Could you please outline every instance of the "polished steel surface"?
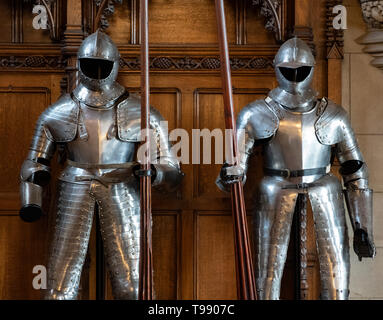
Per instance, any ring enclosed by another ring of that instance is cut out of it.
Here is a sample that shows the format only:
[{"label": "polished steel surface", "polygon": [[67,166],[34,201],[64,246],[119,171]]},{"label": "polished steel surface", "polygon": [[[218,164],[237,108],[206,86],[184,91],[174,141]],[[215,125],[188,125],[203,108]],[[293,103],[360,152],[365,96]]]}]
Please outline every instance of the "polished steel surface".
[{"label": "polished steel surface", "polygon": [[[271,141],[264,145],[264,167],[266,168],[282,170],[287,168],[291,171],[329,167],[331,156],[331,146],[321,144],[317,139],[314,125],[317,121],[318,117],[317,113],[318,103],[312,109],[305,112],[294,112],[282,106],[271,100],[267,100],[279,117],[279,128]],[[293,183],[311,183],[322,176],[314,175],[312,176],[305,176],[293,179]]]},{"label": "polished steel surface", "polygon": [[[293,109],[297,111],[304,110],[311,107],[312,102],[316,99],[318,93],[310,87],[313,79],[314,73],[315,59],[311,50],[305,42],[300,39],[295,37],[285,42],[279,50],[274,60],[276,76],[279,86],[279,87],[271,91],[269,95],[277,102],[288,108]],[[311,71],[305,79],[299,82],[291,81],[284,76],[280,68],[296,69],[302,67],[311,67]]]},{"label": "polished steel surface", "polygon": [[34,173],[43,171],[49,174],[50,174],[51,170],[50,167],[40,163],[34,161],[38,160],[39,159],[29,160],[31,159],[26,159],[23,164],[20,173],[20,177],[22,181],[25,181],[29,179]]},{"label": "polished steel surface", "polygon": [[90,187],[89,184],[73,184],[60,181],[57,191],[58,196],[57,200],[55,229],[50,251],[47,270],[48,276],[47,290],[45,294],[45,299],[64,300],[71,300],[77,298],[82,269],[86,256],[93,218],[95,201],[91,196],[89,192]]},{"label": "polished steel surface", "polygon": [[92,182],[91,187],[91,194],[96,200],[99,206],[100,226],[102,236],[105,249],[106,260],[115,299],[132,300],[138,299],[139,264],[140,246],[140,203],[138,189],[138,184],[134,179],[129,183],[112,184],[107,188],[103,185],[97,182]]},{"label": "polished steel surface", "polygon": [[58,101],[54,103],[44,111],[40,117],[36,126],[35,134],[32,140],[32,144],[31,149],[44,153],[49,157],[55,150],[55,144],[52,142],[61,143],[68,142],[74,140],[77,134],[77,128],[79,116],[79,110],[78,106],[69,94],[64,94]]},{"label": "polished steel surface", "polygon": [[291,182],[287,179],[276,177],[265,177],[260,184],[256,199],[256,209],[254,213],[254,223],[257,288],[260,298],[264,300],[279,300],[281,282],[290,238],[291,226],[297,198],[299,193],[305,193],[309,195],[314,217],[318,252],[320,264],[321,286],[321,299],[348,299],[349,265],[349,248],[341,185],[337,178],[329,174],[304,189],[295,189],[291,187]]},{"label": "polished steel surface", "polygon": [[[108,35],[98,30],[86,38],[81,45],[78,52],[80,83],[75,89],[73,93],[78,100],[93,107],[106,108],[124,93],[125,89],[116,81],[119,69],[120,55],[117,47]],[[107,60],[113,63],[112,69],[107,77],[102,79],[94,79],[87,76],[82,69],[81,64],[81,59]]]},{"label": "polished steel surface", "polygon": [[61,181],[58,188],[57,217],[53,241],[51,245],[51,252],[48,265],[48,288],[45,299],[61,299],[65,300],[76,299],[79,291],[79,283],[88,245],[93,218],[95,204],[98,203],[100,222],[100,226],[113,293],[115,299],[137,299],[138,281],[139,239],[139,196],[137,192],[137,183],[133,177],[125,183],[117,183],[105,185],[96,180],[87,179],[89,181],[80,184]]},{"label": "polished steel surface", "polygon": [[289,183],[283,179],[276,177],[265,177],[260,184],[256,198],[256,209],[253,216],[254,234],[255,267],[256,285],[259,299],[264,300],[279,300],[281,282],[289,243],[291,226],[296,202],[298,195],[298,190],[283,189],[283,185]]},{"label": "polished steel surface", "polygon": [[315,128],[318,139],[322,144],[329,145],[336,145],[337,149],[337,156],[340,162],[343,163],[349,160],[358,160],[363,162],[364,160],[360,150],[347,113],[341,106],[339,106],[330,100],[327,100],[327,105],[323,111],[323,113],[320,117],[315,125]]},{"label": "polished steel surface", "polygon": [[43,191],[42,187],[36,184],[26,181],[21,181],[20,186],[21,203],[21,207],[24,207],[30,205],[35,205],[41,207],[42,205],[42,195]]},{"label": "polished steel surface", "polygon": [[79,163],[98,164],[108,164],[129,162],[133,161],[136,146],[134,143],[121,141],[117,136],[116,113],[116,108],[102,109],[90,108],[81,103],[80,113],[82,118],[82,124],[86,130],[86,134],[84,134],[84,138],[78,135],[76,139],[67,144],[68,154],[68,159]]},{"label": "polished steel surface", "polygon": [[317,64],[311,50],[307,44],[302,40],[297,37],[295,37],[288,40],[282,44],[274,59],[274,65],[277,69],[279,67],[283,67],[296,68],[302,66],[314,67]]},{"label": "polished steel surface", "polygon": [[317,247],[320,267],[321,289],[321,299],[326,300],[344,300],[348,299],[349,293],[349,280],[350,268],[349,245],[348,235],[345,217],[342,189],[340,182],[335,176],[328,175],[317,181],[317,185],[312,188],[308,191],[313,213],[315,226]]},{"label": "polished steel surface", "polygon": [[[279,87],[271,91],[265,100],[259,100],[246,106],[238,115],[237,126],[245,130],[237,137],[241,144],[241,170],[247,174],[249,158],[255,146],[261,145],[263,149],[265,168],[283,171],[285,176],[265,176],[258,187],[256,195],[256,206],[254,214],[257,290],[261,299],[279,299],[281,282],[289,241],[292,219],[298,195],[303,193],[308,195],[313,211],[320,264],[321,292],[321,299],[347,299],[349,294],[349,244],[345,219],[344,199],[347,206],[355,234],[354,239],[354,250],[360,257],[373,257],[375,253],[372,228],[372,192],[369,188],[367,167],[360,150],[346,111],[341,107],[326,98],[319,100],[311,85],[315,62],[310,49],[303,41],[295,38],[283,44],[275,59],[276,72]],[[279,68],[291,68],[312,67],[307,77],[302,82],[292,82],[286,79]],[[345,191],[338,179],[330,173],[332,147],[341,166],[340,174],[342,175]],[[327,173],[310,176],[294,177],[288,176],[289,172],[320,168],[327,168]],[[228,186],[220,176],[217,180],[217,185],[223,190],[227,190]],[[362,229],[366,237],[358,239]],[[225,174],[230,170],[223,168],[220,174]]]}]

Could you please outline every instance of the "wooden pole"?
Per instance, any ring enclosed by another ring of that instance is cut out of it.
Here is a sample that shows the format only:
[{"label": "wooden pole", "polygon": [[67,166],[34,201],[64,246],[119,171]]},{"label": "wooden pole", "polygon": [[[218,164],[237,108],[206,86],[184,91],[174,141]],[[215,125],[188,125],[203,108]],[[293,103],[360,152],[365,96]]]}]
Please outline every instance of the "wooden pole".
[{"label": "wooden pole", "polygon": [[[140,267],[139,300],[153,300],[152,241],[152,237],[151,222],[152,218],[151,205],[151,177],[146,174],[140,176],[140,204],[141,212],[140,231],[141,235],[140,240]],[[141,165],[141,171],[147,173],[151,169],[150,160],[150,115],[149,92],[150,88],[149,81],[149,57],[148,34],[148,0],[140,0],[140,12],[141,56],[141,133],[146,137],[142,142],[142,146],[145,147],[145,158]]]},{"label": "wooden pole", "polygon": [[[231,186],[231,191],[232,207],[234,230],[235,246],[235,253],[238,299],[243,300],[256,300],[256,290],[253,265],[251,255],[251,249],[248,231],[246,212],[243,193],[243,187],[241,182],[237,182]],[[221,71],[222,76],[225,120],[226,129],[231,129],[233,134],[232,146],[233,156],[237,165],[238,148],[237,143],[236,126],[234,112],[234,107],[232,89],[230,64],[226,28],[224,8],[223,0],[215,0],[219,43],[220,49]]]}]

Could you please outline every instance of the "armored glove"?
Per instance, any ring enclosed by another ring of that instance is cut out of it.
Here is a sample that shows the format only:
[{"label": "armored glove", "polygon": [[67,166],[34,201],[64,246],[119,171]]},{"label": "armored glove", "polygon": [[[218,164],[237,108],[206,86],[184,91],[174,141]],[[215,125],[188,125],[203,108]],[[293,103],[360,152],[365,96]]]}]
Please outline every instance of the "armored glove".
[{"label": "armored glove", "polygon": [[358,255],[360,261],[362,261],[362,258],[371,258],[375,256],[376,254],[376,249],[374,244],[372,240],[364,229],[356,229],[354,233],[354,238],[353,245],[355,253]]},{"label": "armored glove", "polygon": [[219,175],[216,181],[217,186],[223,191],[229,192],[230,190],[230,186],[238,182],[242,182],[244,184],[246,181],[246,176],[245,172],[243,168],[239,166],[232,166],[226,163],[222,166],[222,167]]},{"label": "armored glove", "polygon": [[369,189],[368,178],[368,170],[366,164],[361,161],[350,161],[343,163],[340,172],[342,174],[345,184],[346,190],[344,190],[345,200],[353,229],[354,233],[354,238],[353,245],[355,253],[357,254],[360,261],[364,258],[373,258],[376,254],[373,238],[373,190]]}]

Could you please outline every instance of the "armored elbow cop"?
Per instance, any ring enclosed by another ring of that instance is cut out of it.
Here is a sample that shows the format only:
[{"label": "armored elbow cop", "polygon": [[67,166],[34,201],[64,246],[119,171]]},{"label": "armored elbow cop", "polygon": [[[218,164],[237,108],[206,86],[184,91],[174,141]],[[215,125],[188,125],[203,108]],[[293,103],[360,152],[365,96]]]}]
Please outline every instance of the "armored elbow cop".
[{"label": "armored elbow cop", "polygon": [[342,175],[346,189],[344,191],[345,199],[352,226],[354,233],[354,249],[360,260],[364,257],[375,257],[376,251],[373,241],[373,190],[369,189],[368,184],[368,170],[366,165],[363,161],[346,161],[342,166],[340,172]]},{"label": "armored elbow cop", "polygon": [[42,163],[38,162],[34,160],[26,159],[22,166],[20,177],[21,181],[20,187],[21,201],[20,217],[27,222],[32,222],[38,220],[42,214],[42,205],[43,187],[49,182],[50,176],[50,168],[46,165]]}]

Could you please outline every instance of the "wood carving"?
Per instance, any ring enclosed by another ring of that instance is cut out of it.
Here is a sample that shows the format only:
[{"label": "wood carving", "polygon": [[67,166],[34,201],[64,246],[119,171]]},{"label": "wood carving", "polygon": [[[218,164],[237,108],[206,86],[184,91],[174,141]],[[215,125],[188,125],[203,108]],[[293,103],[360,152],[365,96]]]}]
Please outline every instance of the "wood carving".
[{"label": "wood carving", "polygon": [[260,7],[260,14],[266,18],[266,23],[265,28],[267,31],[274,32],[276,37],[277,41],[282,41],[283,34],[282,31],[282,17],[281,12],[282,0],[252,0],[253,5]]},{"label": "wood carving", "polygon": [[0,56],[0,68],[40,68],[57,69],[61,69],[65,68],[67,64],[67,60],[61,56],[51,56],[35,55],[30,56]]},{"label": "wood carving", "polygon": [[371,54],[375,59],[371,61],[371,65],[383,71],[383,61],[382,57],[383,51],[383,1],[360,0],[361,8],[364,20],[367,26],[367,33],[363,36],[356,40],[360,44],[365,45],[364,52]]},{"label": "wood carving", "polygon": [[342,5],[343,0],[327,0],[326,5],[326,37],[327,57],[336,57],[343,60],[344,33],[343,29],[335,29],[333,26],[333,20],[335,16],[333,12],[333,8],[338,5]]},{"label": "wood carving", "polygon": [[104,31],[109,27],[108,17],[112,15],[114,15],[113,14],[115,10],[115,4],[122,4],[122,0],[94,0],[95,6],[96,4],[97,10],[96,17],[94,21],[94,31],[98,28],[99,28]]},{"label": "wood carving", "polygon": [[[151,57],[150,62],[150,70],[167,70],[188,71],[211,70],[220,70],[220,61],[218,57],[167,57],[160,57]],[[273,70],[273,57],[252,57],[248,58],[238,57],[232,57],[230,60],[232,71],[255,70]],[[120,61],[120,66],[122,69],[133,70],[139,70],[140,66],[139,57],[122,57]]]}]

